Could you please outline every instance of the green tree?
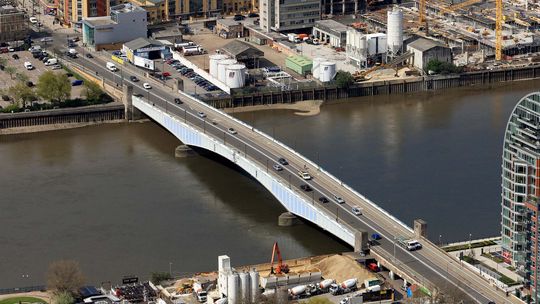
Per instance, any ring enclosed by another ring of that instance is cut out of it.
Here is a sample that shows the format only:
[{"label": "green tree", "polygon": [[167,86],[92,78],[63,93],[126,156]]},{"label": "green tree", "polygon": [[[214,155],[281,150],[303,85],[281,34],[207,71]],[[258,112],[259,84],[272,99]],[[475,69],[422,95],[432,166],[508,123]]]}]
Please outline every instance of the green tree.
[{"label": "green tree", "polygon": [[10,78],[13,79],[13,75],[17,72],[17,69],[15,67],[11,66],[8,66],[4,68],[4,72],[5,72],[10,75]]},{"label": "green tree", "polygon": [[161,282],[173,279],[169,272],[154,272],[152,273],[151,274],[151,279],[152,283],[156,284],[161,284]]},{"label": "green tree", "polygon": [[84,84],[84,88],[85,86],[83,93],[84,95],[88,101],[98,101],[103,93],[100,86],[94,82],[90,81],[85,81]]},{"label": "green tree", "polygon": [[16,79],[21,82],[26,83],[26,82],[30,80],[29,79],[28,75],[27,75],[24,73],[16,73],[15,76]]},{"label": "green tree", "polygon": [[59,292],[53,296],[52,303],[53,304],[72,304],[76,301],[70,292]]},{"label": "green tree", "polygon": [[51,102],[62,102],[69,98],[71,93],[71,86],[68,78],[66,74],[62,73],[55,73],[51,71],[45,72],[39,77],[37,87],[37,94],[43,98]]},{"label": "green tree", "polygon": [[36,95],[32,88],[28,87],[25,83],[21,82],[18,82],[18,83],[8,89],[9,96],[10,95],[14,100],[16,105],[22,104],[24,108],[25,106],[26,108],[26,103],[31,101],[36,100]]},{"label": "green tree", "polygon": [[84,278],[81,270],[79,266],[78,262],[71,260],[60,260],[62,261],[57,261],[50,264],[47,274],[47,281],[48,289],[52,290],[55,294],[68,293],[75,294],[78,290],[82,286],[84,282]]},{"label": "green tree", "polygon": [[341,88],[345,88],[348,87],[354,83],[354,78],[351,73],[344,71],[338,71],[335,78],[337,87]]},{"label": "green tree", "polygon": [[427,63],[426,68],[426,72],[432,71],[436,74],[446,74],[457,73],[461,72],[462,69],[456,66],[452,63],[440,61],[436,59],[432,59]]}]

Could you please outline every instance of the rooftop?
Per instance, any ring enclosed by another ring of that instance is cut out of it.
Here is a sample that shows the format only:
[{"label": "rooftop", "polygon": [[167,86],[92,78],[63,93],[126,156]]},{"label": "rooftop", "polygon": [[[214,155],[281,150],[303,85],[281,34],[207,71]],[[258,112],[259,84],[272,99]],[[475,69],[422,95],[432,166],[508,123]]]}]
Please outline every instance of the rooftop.
[{"label": "rooftop", "polygon": [[315,27],[319,28],[323,30],[329,30],[337,32],[342,32],[342,33],[347,31],[347,26],[341,23],[334,20],[328,19],[324,20],[315,21]]},{"label": "rooftop", "polygon": [[11,5],[5,5],[0,7],[0,14],[10,14],[22,12],[18,10],[18,9]]},{"label": "rooftop", "polygon": [[235,26],[240,25],[240,22],[236,21],[235,21],[232,19],[218,19],[216,22],[219,24],[226,26]]},{"label": "rooftop", "polygon": [[424,38],[419,38],[408,44],[408,46],[415,49],[423,52],[439,46],[442,47],[447,47],[443,43],[438,41]]},{"label": "rooftop", "polygon": [[249,50],[256,54],[260,56],[264,56],[264,52],[263,52],[256,48],[243,41],[238,40],[234,40],[222,47],[221,49],[225,52],[232,56],[236,57],[236,56]]},{"label": "rooftop", "polygon": [[129,3],[119,4],[121,5],[112,6],[110,9],[111,13],[125,13],[133,11],[145,11],[144,9],[138,6],[128,2]]},{"label": "rooftop", "polygon": [[313,64],[312,60],[304,56],[291,56],[286,59],[300,66],[304,66]]},{"label": "rooftop", "polygon": [[114,24],[116,24],[116,22],[112,20],[110,16],[105,16],[101,17],[92,17],[84,18],[82,21],[82,22],[94,27],[99,26]]},{"label": "rooftop", "polygon": [[135,50],[140,49],[146,47],[150,45],[162,45],[162,43],[156,40],[151,39],[147,38],[138,38],[124,44],[128,49]]}]

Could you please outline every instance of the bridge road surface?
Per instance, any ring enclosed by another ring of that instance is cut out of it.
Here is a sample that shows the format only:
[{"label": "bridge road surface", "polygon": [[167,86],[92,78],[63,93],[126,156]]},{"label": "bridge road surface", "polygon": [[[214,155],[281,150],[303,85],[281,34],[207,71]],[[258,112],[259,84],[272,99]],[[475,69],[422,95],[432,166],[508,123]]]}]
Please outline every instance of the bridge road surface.
[{"label": "bridge road surface", "polygon": [[[422,241],[423,249],[411,253],[395,243],[395,236],[413,237],[411,230],[389,217],[342,185],[321,172],[303,159],[232,119],[209,110],[206,106],[184,95],[176,94],[169,88],[164,88],[159,81],[143,77],[141,72],[135,68],[120,66],[123,72],[112,73],[105,68],[105,62],[98,59],[80,58],[70,61],[94,72],[121,87],[121,83],[133,85],[135,94],[140,94],[162,110],[174,115],[202,131],[234,147],[239,153],[259,163],[261,168],[265,168],[279,178],[284,183],[316,204],[341,223],[346,224],[353,233],[357,230],[366,230],[370,234],[374,232],[381,234],[383,238],[377,246],[371,249],[395,261],[396,266],[403,266],[414,271],[420,282],[431,282],[443,290],[450,289],[455,291],[460,290],[471,299],[464,303],[487,303],[492,300],[496,303],[523,303],[513,296],[507,297],[503,292],[497,290],[482,278],[470,271],[430,242]],[[290,163],[283,167],[283,171],[275,171],[272,167],[281,156]],[[305,169],[314,177],[309,182],[299,177],[298,171]],[[352,205],[362,207],[363,216],[356,216],[351,212]],[[300,189],[301,184],[308,184],[313,188],[313,192],[305,192]],[[347,202],[339,205],[333,198],[334,194],[342,197]],[[142,82],[148,82],[154,87],[148,91],[142,88]],[[137,76],[141,81],[134,83],[128,80],[131,75]],[[323,195],[331,202],[323,204],[318,200]],[[239,132],[235,136],[226,131],[231,127]],[[174,98],[181,98],[184,104],[178,105],[174,103]],[[199,117],[197,112],[205,112],[206,118]]]}]

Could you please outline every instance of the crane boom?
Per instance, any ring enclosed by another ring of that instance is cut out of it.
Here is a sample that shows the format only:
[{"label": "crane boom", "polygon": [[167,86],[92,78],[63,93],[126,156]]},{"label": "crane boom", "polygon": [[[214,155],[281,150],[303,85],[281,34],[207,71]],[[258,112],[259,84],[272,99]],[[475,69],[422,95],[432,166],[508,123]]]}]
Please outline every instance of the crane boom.
[{"label": "crane boom", "polygon": [[[288,265],[284,264],[283,263],[282,257],[280,252],[279,247],[277,242],[275,242],[273,246],[271,262],[270,263],[271,270],[271,274],[275,274],[273,273],[279,274],[283,272],[284,273],[288,273],[289,269],[288,270]],[[273,266],[276,255],[277,255],[278,262],[275,271]]]},{"label": "crane boom", "polygon": [[497,61],[503,60],[502,59],[502,34],[503,12],[503,1],[501,0],[496,0],[496,27],[495,32],[496,36],[495,51],[495,56]]}]

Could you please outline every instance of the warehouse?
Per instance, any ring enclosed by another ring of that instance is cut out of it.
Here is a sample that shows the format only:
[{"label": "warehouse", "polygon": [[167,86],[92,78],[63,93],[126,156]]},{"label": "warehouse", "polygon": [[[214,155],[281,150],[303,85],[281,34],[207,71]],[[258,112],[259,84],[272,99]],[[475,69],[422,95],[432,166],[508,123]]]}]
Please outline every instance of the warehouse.
[{"label": "warehouse", "polygon": [[123,45],[123,51],[126,55],[129,61],[133,63],[133,57],[136,56],[152,60],[162,58],[168,57],[167,54],[171,52],[166,48],[164,44],[156,40],[145,38],[138,38],[129,42],[128,42]]},{"label": "warehouse", "polygon": [[221,48],[221,52],[228,55],[232,58],[236,60],[245,64],[249,68],[258,68],[260,58],[264,57],[264,52],[252,46],[245,42],[237,40],[234,40],[229,43]]},{"label": "warehouse", "polygon": [[331,19],[316,21],[312,31],[314,37],[318,39],[324,43],[328,43],[334,47],[344,47],[346,43],[347,30],[347,26]]},{"label": "warehouse", "polygon": [[226,39],[235,38],[239,38],[243,37],[243,33],[244,29],[242,23],[235,21],[232,19],[218,19],[217,22],[215,29],[216,33],[221,37]]},{"label": "warehouse", "polygon": [[407,45],[407,50],[413,53],[413,55],[408,63],[419,69],[425,71],[427,65],[429,61],[435,59],[442,62],[452,63],[452,56],[451,49],[439,41],[435,40],[422,38],[418,38],[418,39],[412,42]]},{"label": "warehouse", "polygon": [[306,57],[302,56],[289,56],[291,57],[287,57],[285,63],[286,63],[286,67],[299,74],[303,76],[305,76],[308,72],[312,72],[311,71],[313,64],[312,60]]}]

